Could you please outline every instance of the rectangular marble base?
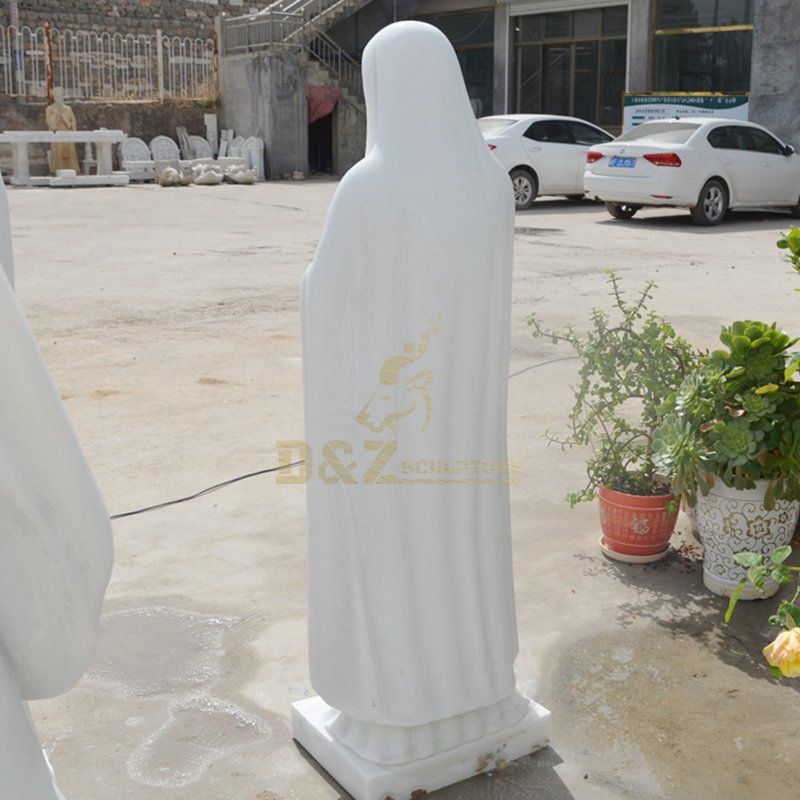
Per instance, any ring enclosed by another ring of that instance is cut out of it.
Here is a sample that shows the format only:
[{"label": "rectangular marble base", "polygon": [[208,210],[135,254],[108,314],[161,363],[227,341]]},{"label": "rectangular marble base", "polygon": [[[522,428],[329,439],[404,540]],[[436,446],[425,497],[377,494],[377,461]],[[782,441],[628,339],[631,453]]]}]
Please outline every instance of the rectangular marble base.
[{"label": "rectangular marble base", "polygon": [[407,800],[474,776],[482,772],[488,772],[547,745],[550,737],[550,711],[531,701],[528,712],[516,725],[430,757],[398,765],[381,765],[366,761],[331,737],[327,728],[337,713],[318,696],[293,703],[292,709],[292,735],[333,778],[357,800]]}]

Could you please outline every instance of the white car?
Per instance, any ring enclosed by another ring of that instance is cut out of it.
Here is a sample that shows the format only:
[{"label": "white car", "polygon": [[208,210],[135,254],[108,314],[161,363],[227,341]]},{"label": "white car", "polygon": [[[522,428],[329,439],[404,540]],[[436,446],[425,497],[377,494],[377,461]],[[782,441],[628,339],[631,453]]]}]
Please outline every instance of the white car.
[{"label": "white car", "polygon": [[695,223],[708,226],[720,223],[729,209],[747,207],[780,207],[790,209],[795,216],[800,216],[800,159],[791,145],[785,144],[763,127],[743,120],[688,118],[644,122],[610,143],[594,147],[588,152],[584,181],[586,195],[592,199],[604,201],[610,214],[617,219],[629,219],[643,206],[676,207],[688,208]]},{"label": "white car", "polygon": [[485,117],[478,120],[479,127],[489,148],[509,173],[514,189],[516,209],[528,209],[536,197],[544,195],[564,195],[571,199],[582,199],[584,195],[583,179],[586,154],[592,145],[613,141],[613,137],[601,128],[580,119],[562,116],[538,114],[521,114]]}]

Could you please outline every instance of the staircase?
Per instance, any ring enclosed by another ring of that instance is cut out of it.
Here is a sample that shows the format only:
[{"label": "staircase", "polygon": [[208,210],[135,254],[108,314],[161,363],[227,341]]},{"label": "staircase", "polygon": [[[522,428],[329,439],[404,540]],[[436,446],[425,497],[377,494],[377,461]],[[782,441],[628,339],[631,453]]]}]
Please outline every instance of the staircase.
[{"label": "staircase", "polygon": [[372,0],[277,0],[254,16],[223,19],[223,45],[225,53],[253,52],[266,49],[298,49],[308,61],[310,75],[317,82],[339,88],[341,99],[350,104],[362,115],[366,115],[360,64],[325,33],[338,21],[356,12],[368,4]]},{"label": "staircase", "polygon": [[305,44],[305,51],[309,62],[310,72],[316,72],[316,79],[323,84],[337,86],[340,91],[340,97],[365,116],[366,114],[360,63],[351,57],[321,30],[317,28],[314,22],[310,21],[306,27],[308,35]]}]

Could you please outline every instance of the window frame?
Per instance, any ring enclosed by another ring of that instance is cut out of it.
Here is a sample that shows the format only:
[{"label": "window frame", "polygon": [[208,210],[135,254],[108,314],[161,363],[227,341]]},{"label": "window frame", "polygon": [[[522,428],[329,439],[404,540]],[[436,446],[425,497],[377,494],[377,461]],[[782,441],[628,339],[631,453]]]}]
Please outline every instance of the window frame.
[{"label": "window frame", "polygon": [[[627,68],[627,55],[628,27],[621,33],[604,33],[605,12],[624,10],[630,23],[630,10],[627,5],[609,0],[609,4],[592,9],[573,9],[556,12],[536,12],[525,14],[516,14],[511,17],[512,26],[511,43],[512,66],[511,83],[511,106],[516,113],[545,113],[543,103],[544,99],[545,67],[544,54],[547,45],[564,45],[569,47],[569,72],[570,78],[568,110],[565,115],[574,116],[575,98],[576,46],[583,43],[592,42],[597,44],[597,70],[595,100],[595,121],[586,120],[588,124],[600,127],[601,108],[603,95],[603,85],[601,81],[603,75],[602,62],[605,43],[626,41],[626,72]],[[537,86],[538,108],[534,110],[521,110],[521,88],[522,50],[537,48],[538,75]],[[585,10],[596,10],[601,12],[599,30],[595,33],[574,35],[574,15]],[[550,13],[570,15],[569,36],[546,37],[546,18]],[[534,39],[518,38],[516,31],[517,21],[527,17],[539,17],[538,37]],[[622,101],[620,96],[619,123],[607,126],[612,130],[622,129]]]},{"label": "window frame", "polygon": [[[707,92],[685,92],[669,88],[662,88],[657,81],[657,62],[659,41],[668,36],[679,36],[729,33],[747,31],[753,32],[754,28],[753,22],[746,24],[678,27],[674,28],[658,28],[659,14],[663,0],[654,0],[652,7],[652,23],[653,27],[650,63],[650,83],[651,91],[658,93],[695,94],[707,94]],[[734,94],[739,93],[732,90],[726,93]],[[749,80],[747,90],[749,93]]]}]

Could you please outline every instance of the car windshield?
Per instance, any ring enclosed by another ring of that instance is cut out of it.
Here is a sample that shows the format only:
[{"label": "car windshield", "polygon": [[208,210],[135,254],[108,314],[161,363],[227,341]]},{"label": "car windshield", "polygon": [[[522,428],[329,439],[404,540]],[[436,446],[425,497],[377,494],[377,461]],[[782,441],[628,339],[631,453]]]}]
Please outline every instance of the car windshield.
[{"label": "car windshield", "polygon": [[484,136],[491,136],[499,133],[514,124],[517,120],[506,118],[499,118],[487,117],[478,120],[479,129]]},{"label": "car windshield", "polygon": [[682,144],[688,141],[691,135],[700,127],[698,123],[654,122],[641,124],[622,134],[616,141],[621,142],[631,142],[639,140],[655,141],[672,144]]}]

